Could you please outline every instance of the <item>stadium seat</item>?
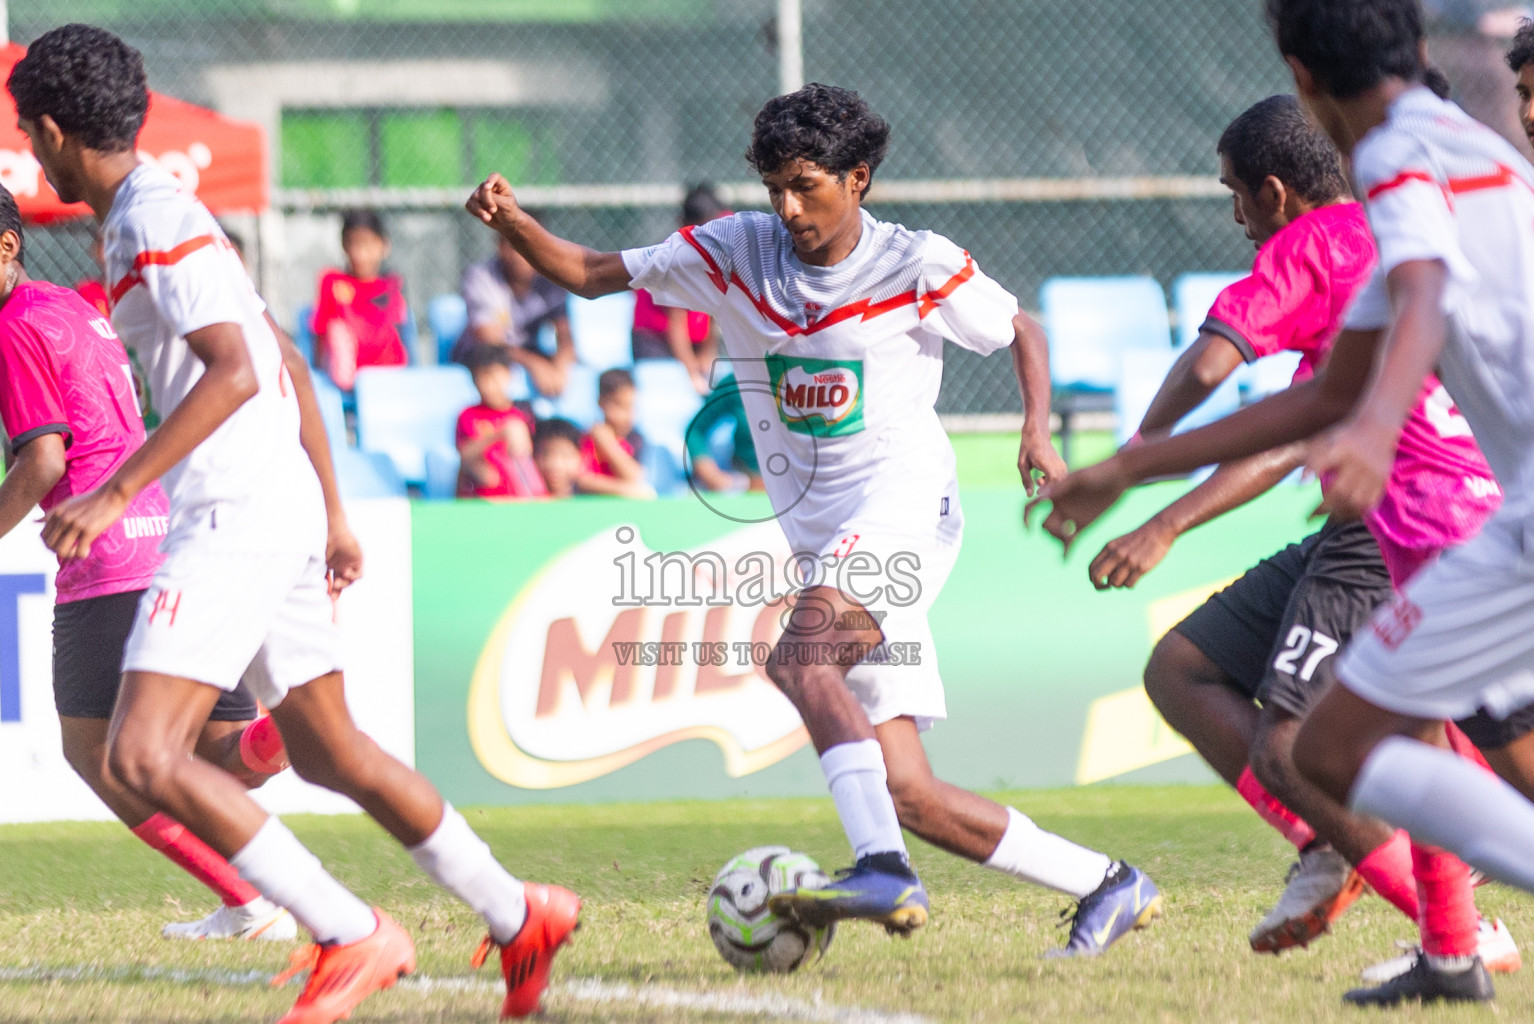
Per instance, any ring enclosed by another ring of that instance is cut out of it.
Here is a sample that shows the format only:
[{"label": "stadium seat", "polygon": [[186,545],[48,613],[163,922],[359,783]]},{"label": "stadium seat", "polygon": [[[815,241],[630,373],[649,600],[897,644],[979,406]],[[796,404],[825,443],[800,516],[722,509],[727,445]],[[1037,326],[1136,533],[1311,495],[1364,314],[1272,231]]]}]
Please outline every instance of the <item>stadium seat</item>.
[{"label": "stadium seat", "polygon": [[672,497],[686,493],[688,486],[684,471],[669,448],[661,444],[647,443],[641,451],[640,461],[645,474],[645,480],[655,491],[658,497]]},{"label": "stadium seat", "polygon": [[295,345],[304,356],[309,365],[315,365],[316,351],[316,339],[312,328],[314,308],[312,304],[305,306],[298,311],[295,324],[291,336]]},{"label": "stadium seat", "polygon": [[[1114,393],[1117,422],[1117,443],[1122,446],[1136,431],[1167,373],[1175,362],[1178,354],[1174,351],[1157,351],[1147,349],[1124,352],[1122,377]],[[1177,423],[1174,434],[1209,424],[1238,410],[1241,404],[1241,392],[1237,376],[1233,374],[1211,393],[1207,399]],[[1194,474],[1195,479],[1202,479],[1211,471],[1207,468]]]},{"label": "stadium seat", "polygon": [[579,361],[599,371],[632,365],[632,334],[635,300],[634,292],[626,291],[592,300],[574,297],[569,300],[569,318],[576,354]]},{"label": "stadium seat", "polygon": [[647,359],[635,362],[633,370],[637,393],[636,425],[647,444],[666,448],[679,466],[684,465],[685,431],[703,403],[684,365],[672,359]]},{"label": "stadium seat", "polygon": [[457,484],[460,465],[460,456],[456,450],[433,449],[426,452],[425,465],[426,476],[423,491],[424,497],[431,500],[451,500],[457,496]]},{"label": "stadium seat", "polygon": [[1262,358],[1243,369],[1241,381],[1243,401],[1249,403],[1286,389],[1290,384],[1301,359],[1301,353],[1285,351]]},{"label": "stadium seat", "polygon": [[438,363],[447,363],[453,346],[467,327],[467,308],[464,299],[459,294],[448,293],[437,295],[430,299],[427,306],[427,323],[435,341]]},{"label": "stadium seat", "polygon": [[352,499],[403,497],[407,495],[406,486],[393,462],[382,453],[360,451],[354,448],[345,447],[333,450],[333,460],[339,489],[343,498]]},{"label": "stadium seat", "polygon": [[1248,275],[1240,273],[1189,273],[1178,277],[1173,283],[1173,304],[1176,316],[1176,344],[1178,348],[1186,347],[1197,338],[1199,330],[1215,300],[1223,289]]},{"label": "stadium seat", "polygon": [[339,389],[323,371],[316,370],[311,375],[315,395],[331,447],[333,451],[351,447],[346,422],[343,396]]},{"label": "stadium seat", "polygon": [[429,367],[399,368],[368,368],[358,371],[356,385],[358,443],[362,450],[387,454],[407,484],[422,486],[426,481],[426,455],[428,451],[455,452],[454,432],[459,412],[480,400],[466,368],[456,365]]},{"label": "stadium seat", "polygon": [[569,367],[565,388],[559,396],[548,400],[548,414],[539,418],[557,417],[570,420],[586,431],[602,418],[597,399],[598,371],[581,363],[574,363]]},{"label": "stadium seat", "polygon": [[1158,282],[1148,277],[1060,278],[1047,279],[1041,290],[1041,305],[1048,338],[1055,411],[1061,416],[1062,453],[1069,462],[1074,416],[1087,412],[1105,412],[1115,409],[1114,392],[1122,377],[1124,353],[1135,350],[1166,353],[1172,351],[1165,294]]}]

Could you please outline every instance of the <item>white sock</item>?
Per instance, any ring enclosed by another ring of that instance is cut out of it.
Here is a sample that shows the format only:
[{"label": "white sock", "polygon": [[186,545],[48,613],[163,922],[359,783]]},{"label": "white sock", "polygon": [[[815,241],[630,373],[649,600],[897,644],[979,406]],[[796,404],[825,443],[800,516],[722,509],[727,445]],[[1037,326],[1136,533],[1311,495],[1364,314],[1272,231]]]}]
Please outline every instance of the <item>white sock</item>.
[{"label": "white sock", "polygon": [[1379,744],[1364,764],[1350,794],[1350,807],[1406,829],[1416,841],[1447,849],[1494,878],[1534,893],[1534,805],[1504,781],[1454,754],[1402,737],[1392,737]]},{"label": "white sock", "polygon": [[893,852],[906,856],[906,848],[888,785],[881,747],[875,739],[838,744],[826,750],[819,758],[845,831],[857,858],[876,853]]},{"label": "white sock", "polygon": [[317,858],[275,817],[269,817],[254,837],[229,860],[243,878],[274,903],[289,909],[296,921],[311,932],[316,942],[323,944],[347,944],[370,936],[378,926],[377,918],[369,906],[329,875]]},{"label": "white sock", "polygon": [[486,920],[493,938],[503,945],[515,938],[527,916],[523,884],[508,873],[495,859],[488,845],[474,833],[460,813],[444,801],[443,818],[437,829],[424,841],[409,850],[417,865],[439,884],[463,900]]},{"label": "white sock", "polygon": [[1112,864],[1108,857],[1044,830],[1015,808],[1007,807],[1009,822],[1001,839],[985,865],[1026,882],[1048,887],[1080,899],[1095,890],[1104,880]]}]

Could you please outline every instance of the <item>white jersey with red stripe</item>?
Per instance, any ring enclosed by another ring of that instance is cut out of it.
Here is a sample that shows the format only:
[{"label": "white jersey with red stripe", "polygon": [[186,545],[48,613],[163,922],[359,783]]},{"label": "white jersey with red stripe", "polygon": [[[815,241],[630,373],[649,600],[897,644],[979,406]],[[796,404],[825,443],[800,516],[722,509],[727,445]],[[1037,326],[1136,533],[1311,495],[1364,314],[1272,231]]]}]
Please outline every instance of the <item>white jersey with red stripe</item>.
[{"label": "white jersey with red stripe", "polygon": [[1439,378],[1475,436],[1506,496],[1497,520],[1526,519],[1534,512],[1534,168],[1504,139],[1423,87],[1400,95],[1389,107],[1386,121],[1368,133],[1353,151],[1353,170],[1381,256],[1374,275],[1349,311],[1346,327],[1362,329],[1384,328],[1391,317],[1385,275],[1409,261],[1441,260],[1450,275],[1443,302],[1450,330],[1439,364]]},{"label": "white jersey with red stripe", "polygon": [[1018,300],[978,270],[971,256],[943,236],[880,221],[863,211],[861,239],[849,257],[828,268],[806,265],[796,257],[789,232],[775,215],[748,211],[678,232],[659,245],[622,253],[634,289],[647,289],[659,304],[707,313],[716,318],[747,409],[767,491],[792,546],[816,554],[835,551],[849,526],[871,522],[885,536],[928,543],[956,543],[961,523],[954,480],[954,454],[934,409],[941,383],[944,338],[984,356],[1012,343]]},{"label": "white jersey with red stripe", "polygon": [[184,339],[187,334],[215,324],[232,323],[242,331],[260,389],[162,479],[170,500],[170,530],[163,547],[168,553],[194,534],[228,551],[324,551],[325,513],[318,479],[299,441],[299,408],[278,343],[265,318],[265,308],[228,240],[212,215],[169,174],[146,162],[121,183],[101,232],[115,328],[145,375],[154,409],[168,417],[201,378],[205,367]]}]

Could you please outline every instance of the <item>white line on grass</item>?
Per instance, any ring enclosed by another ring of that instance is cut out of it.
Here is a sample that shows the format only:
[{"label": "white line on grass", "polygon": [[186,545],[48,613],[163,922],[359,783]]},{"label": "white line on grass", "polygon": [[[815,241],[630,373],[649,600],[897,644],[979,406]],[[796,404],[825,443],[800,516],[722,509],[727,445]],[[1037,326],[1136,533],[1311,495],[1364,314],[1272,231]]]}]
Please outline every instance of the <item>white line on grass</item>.
[{"label": "white line on grass", "polygon": [[[892,1014],[776,995],[738,992],[696,992],[657,986],[634,986],[591,978],[576,978],[552,985],[549,993],[554,999],[591,1004],[621,1005],[762,1017],[773,1020],[814,1022],[818,1024],[925,1024],[924,1018],[908,1014]],[[84,965],[0,967],[0,982],[79,981],[135,982],[150,981],[242,987],[268,984],[271,974],[250,970],[131,967],[102,968]],[[465,976],[436,977],[414,974],[400,981],[398,989],[419,992],[449,991],[494,994],[501,990],[500,984]]]}]

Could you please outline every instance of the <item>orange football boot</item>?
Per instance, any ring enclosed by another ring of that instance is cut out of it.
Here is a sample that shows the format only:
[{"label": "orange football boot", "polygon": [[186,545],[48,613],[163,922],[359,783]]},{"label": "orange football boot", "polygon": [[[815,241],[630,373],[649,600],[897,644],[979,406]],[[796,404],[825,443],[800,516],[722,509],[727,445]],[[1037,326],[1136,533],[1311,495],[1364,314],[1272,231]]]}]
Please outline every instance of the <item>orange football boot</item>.
[{"label": "orange football boot", "polygon": [[272,985],[280,985],[304,970],[310,970],[310,975],[293,1008],[276,1024],[329,1024],[349,1018],[353,1009],[370,994],[393,987],[399,977],[414,972],[416,965],[415,951],[409,935],[382,911],[374,908],[378,926],[372,935],[348,944],[331,946],[314,945],[293,954],[289,969],[273,978]]},{"label": "orange football boot", "polygon": [[[558,886],[524,883],[527,906],[526,919],[516,938],[501,948],[501,968],[508,990],[501,1013],[502,1018],[525,1017],[537,1011],[546,987],[553,956],[579,925],[580,899],[574,892]],[[485,962],[492,947],[499,944],[487,935],[471,959],[472,966],[477,969]]]}]

